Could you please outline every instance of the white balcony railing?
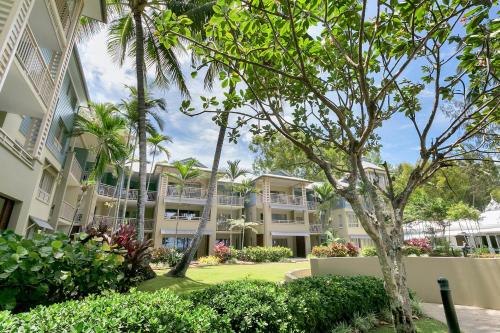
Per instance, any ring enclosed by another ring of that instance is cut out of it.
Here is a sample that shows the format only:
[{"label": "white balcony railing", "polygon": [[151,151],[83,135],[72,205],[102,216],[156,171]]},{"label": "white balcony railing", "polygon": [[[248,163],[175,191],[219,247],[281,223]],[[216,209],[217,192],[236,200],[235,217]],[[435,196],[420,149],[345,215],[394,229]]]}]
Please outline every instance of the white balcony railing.
[{"label": "white balcony railing", "polygon": [[65,220],[71,222],[73,219],[75,211],[75,207],[69,203],[65,201],[63,201],[61,207],[61,208],[59,216]]},{"label": "white balcony railing", "polygon": [[37,199],[47,204],[50,202],[50,193],[40,188],[38,188],[37,197]]},{"label": "white balcony railing", "polygon": [[78,161],[74,156],[73,158],[70,171],[74,178],[78,181],[80,181],[82,178],[82,174],[83,172],[79,162]]},{"label": "white balcony railing", "polygon": [[323,231],[323,226],[320,224],[311,224],[310,227],[310,233],[322,233]]},{"label": "white balcony railing", "polygon": [[165,215],[164,218],[168,220],[174,220],[193,221],[199,221],[201,220],[201,216],[189,215],[178,215],[180,216],[174,215]]},{"label": "white balcony railing", "polygon": [[18,48],[15,55],[26,72],[38,94],[46,107],[48,107],[54,91],[55,84],[48,66],[45,61],[40,49],[32,32],[29,26],[27,25],[20,40]]},{"label": "white balcony railing", "polygon": [[217,197],[218,203],[219,205],[238,206],[243,206],[244,202],[244,198],[239,196],[223,195],[218,195]]},{"label": "white balcony railing", "polygon": [[64,32],[67,34],[71,25],[72,18],[74,17],[74,11],[76,10],[77,6],[76,7],[77,0],[55,0],[56,6],[58,11],[58,15],[62,25]]},{"label": "white balcony railing", "polygon": [[195,187],[185,187],[182,189],[179,187],[175,185],[171,185],[167,186],[167,192],[166,196],[168,197],[175,198],[198,199],[205,199],[207,195],[207,193],[206,189]]},{"label": "white balcony railing", "polygon": [[[104,225],[110,227],[115,226],[115,230],[119,228],[123,224],[130,224],[135,226],[137,223],[137,218],[126,218],[124,219],[120,217],[116,218],[113,216],[95,215],[93,219],[93,225]],[[144,219],[144,227],[145,231],[149,231],[153,230],[154,224],[154,219]]]},{"label": "white balcony railing", "polygon": [[[113,198],[118,198],[119,195],[118,195],[116,187],[111,185],[103,184],[99,184],[98,190],[98,194],[101,195]],[[126,190],[122,190],[122,191],[120,196],[123,200],[126,196],[128,200],[137,200],[138,198],[138,190],[134,189],[132,189],[128,191],[128,196]],[[156,200],[157,192],[155,191],[148,191],[147,194],[147,201],[154,201]]]},{"label": "white balcony railing", "polygon": [[271,193],[270,199],[272,204],[288,205],[301,206],[303,205],[303,201],[301,196],[296,196],[284,194]]},{"label": "white balcony railing", "polygon": [[308,210],[316,210],[318,206],[318,203],[315,201],[307,201],[307,204]]},{"label": "white balcony railing", "polygon": [[291,220],[280,220],[276,219],[275,221],[273,218],[272,223],[283,224],[304,224],[304,220],[299,219]]},{"label": "white balcony railing", "polygon": [[3,146],[17,157],[23,162],[30,167],[33,168],[34,164],[34,161],[32,157],[29,153],[25,151],[23,147],[14,140],[0,127],[0,142]]}]

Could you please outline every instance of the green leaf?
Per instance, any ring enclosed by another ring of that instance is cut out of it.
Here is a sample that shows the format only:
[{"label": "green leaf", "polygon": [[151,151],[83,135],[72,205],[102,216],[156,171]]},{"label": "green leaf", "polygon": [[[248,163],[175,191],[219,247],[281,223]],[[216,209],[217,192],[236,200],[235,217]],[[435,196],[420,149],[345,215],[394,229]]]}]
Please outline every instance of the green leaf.
[{"label": "green leaf", "polygon": [[59,240],[55,240],[51,242],[52,249],[53,248],[55,249],[59,249],[63,246],[63,242]]}]

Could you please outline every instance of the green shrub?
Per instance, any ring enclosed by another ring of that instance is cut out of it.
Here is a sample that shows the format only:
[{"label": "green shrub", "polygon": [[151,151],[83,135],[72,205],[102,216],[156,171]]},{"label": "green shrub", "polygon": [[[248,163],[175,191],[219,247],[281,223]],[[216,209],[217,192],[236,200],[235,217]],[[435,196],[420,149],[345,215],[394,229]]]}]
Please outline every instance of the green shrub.
[{"label": "green shrub", "polygon": [[480,256],[483,255],[489,255],[490,253],[489,249],[486,247],[479,247],[474,249],[473,254]]},{"label": "green shrub", "polygon": [[348,246],[341,243],[334,242],[328,245],[322,245],[313,247],[312,254],[317,257],[345,257],[349,255],[353,256],[357,256],[357,248],[352,244]]},{"label": "green shrub", "polygon": [[151,263],[169,265],[167,266],[172,267],[174,266],[180,261],[182,257],[182,252],[181,254],[178,250],[165,247],[161,247],[159,248],[153,249],[151,253]]},{"label": "green shrub", "polygon": [[187,332],[231,332],[228,319],[217,315],[216,311],[205,306],[194,306],[191,302],[176,295],[168,289],[162,289],[153,293],[134,292],[126,294],[109,293],[102,296],[91,296],[79,301],[70,301],[49,306],[41,306],[34,309],[30,312],[13,315],[6,313],[0,313],[0,331],[8,333],[21,332],[105,332],[109,333],[128,332]]},{"label": "green shrub", "polygon": [[388,307],[388,298],[381,279],[365,276],[344,277],[340,276],[324,276],[320,277],[310,277],[298,279],[284,285],[288,293],[290,310],[294,319],[300,330],[308,332],[327,332],[340,322],[353,323],[355,314],[364,315],[379,313]]},{"label": "green shrub", "polygon": [[375,247],[371,246],[366,246],[361,249],[361,252],[362,256],[367,257],[373,256],[377,256],[377,251]]},{"label": "green shrub", "polygon": [[291,317],[288,295],[283,287],[271,282],[242,280],[244,281],[233,281],[209,287],[201,291],[195,291],[189,295],[190,299],[197,305],[205,305],[215,310],[222,316],[229,318],[232,329],[236,332],[298,332],[295,318]]},{"label": "green shrub", "polygon": [[407,256],[414,255],[419,256],[423,254],[422,250],[419,247],[415,246],[406,245],[402,247],[403,255]]},{"label": "green shrub", "polygon": [[331,257],[331,250],[329,246],[323,245],[319,245],[321,246],[315,246],[313,247],[311,252],[315,257],[322,258],[327,257]]},{"label": "green shrub", "polygon": [[23,311],[39,304],[48,304],[68,299],[77,298],[93,293],[99,293],[106,290],[125,290],[127,284],[123,271],[124,257],[118,254],[112,253],[109,245],[90,240],[84,243],[78,241],[72,242],[63,234],[35,234],[33,239],[23,239],[9,230],[0,234],[0,309]]},{"label": "green shrub", "polygon": [[278,262],[282,260],[293,256],[292,250],[286,247],[275,246],[273,247],[247,247],[242,250],[237,252],[238,259],[243,261],[258,262]]},{"label": "green shrub", "polygon": [[221,259],[215,256],[205,256],[200,258],[199,257],[198,262],[199,264],[208,265],[218,265],[221,263]]}]

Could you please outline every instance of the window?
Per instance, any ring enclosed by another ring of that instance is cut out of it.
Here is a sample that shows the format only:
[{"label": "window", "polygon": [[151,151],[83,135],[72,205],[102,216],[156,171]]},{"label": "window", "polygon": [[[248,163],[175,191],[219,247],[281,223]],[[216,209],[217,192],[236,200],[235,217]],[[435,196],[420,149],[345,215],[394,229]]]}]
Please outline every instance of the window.
[{"label": "window", "polygon": [[343,228],[344,226],[343,217],[340,213],[338,216],[338,226],[339,228]]},{"label": "window", "polygon": [[272,214],[272,219],[273,221],[280,220],[286,220],[288,219],[287,214]]},{"label": "window", "polygon": [[191,242],[192,238],[186,237],[177,237],[177,244],[175,244],[175,237],[164,237],[162,240],[162,244],[164,247],[171,248],[175,248],[180,251],[182,252],[186,251],[189,246]]},{"label": "window", "polygon": [[359,223],[355,215],[353,214],[348,214],[348,226],[354,228],[355,228],[359,227]]},{"label": "window", "polygon": [[286,238],[277,238],[272,240],[272,246],[277,246],[288,247],[288,243]]},{"label": "window", "polygon": [[51,173],[46,170],[44,170],[40,181],[39,188],[37,196],[38,199],[46,203],[49,203],[52,190],[54,182],[55,182],[55,177]]},{"label": "window", "polygon": [[66,130],[64,125],[62,121],[60,119],[59,121],[56,128],[54,136],[54,143],[59,151],[62,151],[65,138],[65,134]]}]

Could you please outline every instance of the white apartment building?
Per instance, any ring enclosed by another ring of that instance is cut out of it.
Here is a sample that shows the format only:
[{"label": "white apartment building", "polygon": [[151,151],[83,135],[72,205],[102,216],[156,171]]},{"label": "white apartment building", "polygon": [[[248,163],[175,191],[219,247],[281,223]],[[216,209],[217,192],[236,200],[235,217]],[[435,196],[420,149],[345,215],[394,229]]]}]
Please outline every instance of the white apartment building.
[{"label": "white apartment building", "polygon": [[98,20],[105,20],[104,0],[1,0],[0,5],[0,162],[0,229],[8,228],[24,236],[36,229],[58,230],[66,231],[74,218],[76,205],[81,192],[80,187],[84,164],[93,158],[87,149],[93,144],[91,137],[70,138],[75,114],[89,112],[83,107],[88,102],[88,94],[75,43],[80,16],[85,15]]}]

